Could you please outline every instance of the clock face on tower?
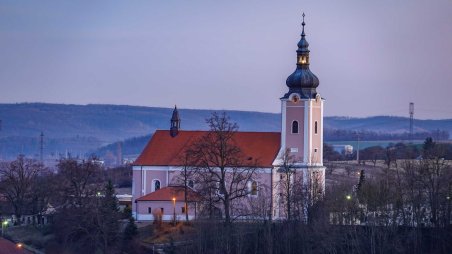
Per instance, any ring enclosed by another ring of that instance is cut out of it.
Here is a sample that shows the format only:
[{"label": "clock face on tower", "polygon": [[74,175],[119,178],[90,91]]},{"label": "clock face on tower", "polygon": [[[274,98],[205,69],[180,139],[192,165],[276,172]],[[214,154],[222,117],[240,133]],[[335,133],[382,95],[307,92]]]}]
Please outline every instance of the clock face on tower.
[{"label": "clock face on tower", "polygon": [[293,103],[297,103],[299,101],[299,97],[296,95],[295,94],[292,98],[292,101]]}]

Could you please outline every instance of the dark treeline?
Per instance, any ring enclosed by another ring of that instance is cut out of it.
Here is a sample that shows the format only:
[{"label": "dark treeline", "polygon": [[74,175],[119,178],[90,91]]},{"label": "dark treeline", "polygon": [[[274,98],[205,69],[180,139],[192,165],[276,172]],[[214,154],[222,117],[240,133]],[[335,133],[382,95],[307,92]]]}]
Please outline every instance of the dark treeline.
[{"label": "dark treeline", "polygon": [[[126,249],[130,253],[139,253],[139,245],[134,241],[137,232],[130,209],[119,210],[119,205],[115,193],[115,186],[130,186],[131,170],[129,166],[106,171],[96,158],[84,160],[70,159],[61,159],[58,164],[56,173],[47,169],[38,161],[19,156],[15,161],[0,163],[0,194],[7,200],[0,205],[0,216],[2,221],[11,217],[13,225],[31,224],[47,234],[54,235],[46,243],[31,240],[27,243],[48,253],[120,253]],[[33,221],[25,220],[24,216],[33,216]],[[50,224],[44,224],[44,216]]]},{"label": "dark treeline", "polygon": [[200,222],[193,224],[198,230],[192,242],[182,246],[167,248],[166,253],[197,253],[201,254],[246,253],[279,254],[318,253],[450,253],[452,245],[449,240],[452,236],[450,229],[395,227],[358,226],[332,225],[322,221],[314,221],[308,224],[293,221],[267,222],[235,224],[232,231],[232,237],[225,236],[223,227],[221,223],[207,222]]},{"label": "dark treeline", "polygon": [[360,131],[341,129],[324,129],[324,137],[326,141],[336,141],[353,140],[357,140],[358,136],[362,140],[372,141],[385,140],[423,140],[428,137],[432,137],[436,140],[449,140],[449,132],[444,130],[438,130],[427,132],[419,132],[413,133],[413,136],[410,136],[410,132],[398,133],[376,132],[367,130],[360,130]]},{"label": "dark treeline", "polygon": [[[419,145],[403,143],[390,143],[387,147],[377,146],[373,146],[362,149],[360,149],[359,160],[360,158],[360,163],[371,163],[375,165],[379,160],[395,160],[416,159],[420,159],[422,156],[422,147]],[[333,146],[325,143],[324,146],[324,161],[334,161],[357,160],[357,151],[353,151],[353,153],[346,155],[344,151],[340,152],[334,150]],[[438,143],[437,146],[441,148],[442,152],[441,157],[447,160],[452,160],[452,144],[444,143]]]}]

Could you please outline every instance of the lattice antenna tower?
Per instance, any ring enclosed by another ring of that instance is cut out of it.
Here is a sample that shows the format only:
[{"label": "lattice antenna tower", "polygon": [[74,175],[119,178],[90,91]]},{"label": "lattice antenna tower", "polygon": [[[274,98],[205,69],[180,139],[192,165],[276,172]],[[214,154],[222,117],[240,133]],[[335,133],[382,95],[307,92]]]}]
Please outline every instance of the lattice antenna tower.
[{"label": "lattice antenna tower", "polygon": [[410,141],[413,142],[413,138],[414,122],[414,103],[412,102],[410,102],[409,105],[410,124]]}]

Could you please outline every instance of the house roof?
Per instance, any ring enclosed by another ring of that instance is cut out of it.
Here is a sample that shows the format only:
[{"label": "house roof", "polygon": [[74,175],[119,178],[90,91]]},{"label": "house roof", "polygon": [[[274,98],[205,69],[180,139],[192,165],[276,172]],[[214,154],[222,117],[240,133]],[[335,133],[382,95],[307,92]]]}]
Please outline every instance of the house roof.
[{"label": "house roof", "polygon": [[[208,134],[208,131],[179,131],[177,136],[171,138],[170,131],[166,130],[157,130],[140,155],[134,163],[134,165],[145,166],[179,166],[183,165],[181,160],[184,149],[197,140]],[[236,132],[233,137],[233,141],[241,150],[246,157],[257,161],[259,167],[271,167],[274,160],[280,148],[280,132]]]},{"label": "house roof", "polygon": [[[184,187],[182,186],[169,186],[160,189],[156,191],[150,193],[137,199],[137,201],[172,201],[174,197],[177,201],[184,201]],[[194,191],[190,188],[188,188],[188,201],[195,201],[199,199],[199,195]]]},{"label": "house roof", "polygon": [[14,243],[5,239],[0,237],[0,253],[3,254],[19,254],[32,253],[24,248],[23,246],[21,247],[19,247]]}]

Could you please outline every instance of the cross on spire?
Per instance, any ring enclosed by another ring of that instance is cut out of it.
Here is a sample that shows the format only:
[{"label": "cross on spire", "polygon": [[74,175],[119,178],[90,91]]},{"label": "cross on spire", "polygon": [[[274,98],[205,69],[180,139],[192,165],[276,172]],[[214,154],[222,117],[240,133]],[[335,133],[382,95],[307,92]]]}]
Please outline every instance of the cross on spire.
[{"label": "cross on spire", "polygon": [[305,19],[305,14],[303,11],[302,18],[302,36],[305,36],[304,28],[305,24],[304,17]]}]

